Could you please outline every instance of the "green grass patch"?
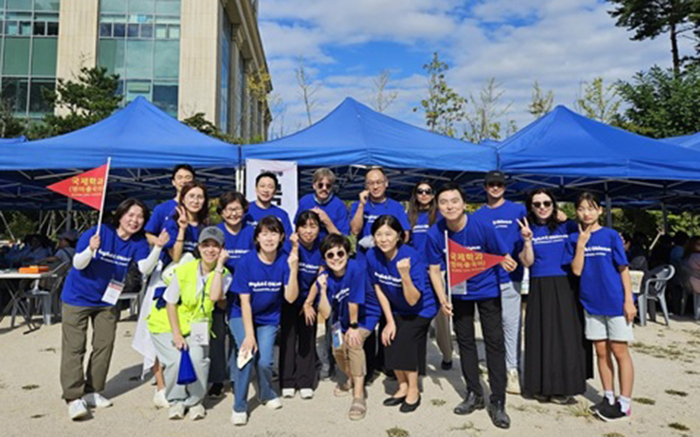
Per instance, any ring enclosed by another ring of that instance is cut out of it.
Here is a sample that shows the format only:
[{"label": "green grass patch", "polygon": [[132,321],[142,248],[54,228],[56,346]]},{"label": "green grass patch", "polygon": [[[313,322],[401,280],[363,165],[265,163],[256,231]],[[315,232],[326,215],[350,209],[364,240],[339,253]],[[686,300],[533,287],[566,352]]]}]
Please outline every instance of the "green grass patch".
[{"label": "green grass patch", "polygon": [[23,388],[21,389],[26,390],[34,390],[39,388],[41,386],[34,384],[29,384],[21,387]]},{"label": "green grass patch", "polygon": [[437,407],[444,406],[446,403],[446,401],[442,399],[432,399],[431,402],[432,405]]},{"label": "green grass patch", "polygon": [[691,429],[685,425],[681,423],[675,422],[671,423],[669,423],[668,426],[669,427],[675,430],[682,431],[688,431]]},{"label": "green grass patch", "polygon": [[691,375],[696,375],[700,374],[700,372],[693,370],[686,370],[685,373]]},{"label": "green grass patch", "polygon": [[55,354],[57,352],[56,348],[52,347],[47,347],[49,348],[41,349],[40,352],[50,352]]},{"label": "green grass patch", "polygon": [[637,398],[633,398],[633,401],[640,404],[649,405],[655,405],[656,403],[657,402],[653,399],[648,398],[644,397],[635,397]]},{"label": "green grass patch", "polygon": [[687,397],[688,395],[688,393],[683,391],[672,389],[668,389],[664,392],[670,395],[683,397]]},{"label": "green grass patch", "polygon": [[392,427],[394,428],[387,429],[386,432],[388,437],[409,437],[410,435],[408,431],[404,429],[397,427]]},{"label": "green grass patch", "polygon": [[626,437],[624,434],[616,432],[610,432],[612,433],[607,433],[603,434],[603,437]]},{"label": "green grass patch", "polygon": [[37,419],[47,416],[44,414],[36,414],[29,417],[32,419]]},{"label": "green grass patch", "polygon": [[449,428],[449,431],[461,431],[474,430],[478,430],[472,422],[467,422],[459,426]]},{"label": "green grass patch", "polygon": [[640,353],[652,356],[656,358],[663,359],[679,360],[684,358],[684,352],[676,347],[666,347],[654,345],[649,345],[642,342],[636,342],[631,344],[631,348]]}]

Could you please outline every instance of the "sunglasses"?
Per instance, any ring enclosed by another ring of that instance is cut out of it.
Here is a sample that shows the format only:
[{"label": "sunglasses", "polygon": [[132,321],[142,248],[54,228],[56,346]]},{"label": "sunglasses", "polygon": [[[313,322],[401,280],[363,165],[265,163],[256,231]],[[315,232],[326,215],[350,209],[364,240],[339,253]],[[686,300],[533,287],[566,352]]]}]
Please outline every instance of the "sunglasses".
[{"label": "sunglasses", "polygon": [[422,195],[433,195],[433,190],[431,189],[417,189],[417,194]]},{"label": "sunglasses", "polygon": [[325,258],[331,260],[337,257],[339,259],[341,259],[345,257],[346,256],[346,252],[342,250],[340,250],[336,252],[327,252],[325,256]]},{"label": "sunglasses", "polygon": [[318,188],[323,189],[325,188],[328,189],[332,188],[332,184],[330,183],[322,183],[320,182],[316,184]]},{"label": "sunglasses", "polygon": [[500,182],[490,182],[486,185],[489,187],[504,187],[504,183]]},{"label": "sunglasses", "polygon": [[534,208],[539,208],[543,207],[545,208],[549,208],[552,206],[552,202],[550,201],[545,201],[543,202],[533,202],[532,204]]}]

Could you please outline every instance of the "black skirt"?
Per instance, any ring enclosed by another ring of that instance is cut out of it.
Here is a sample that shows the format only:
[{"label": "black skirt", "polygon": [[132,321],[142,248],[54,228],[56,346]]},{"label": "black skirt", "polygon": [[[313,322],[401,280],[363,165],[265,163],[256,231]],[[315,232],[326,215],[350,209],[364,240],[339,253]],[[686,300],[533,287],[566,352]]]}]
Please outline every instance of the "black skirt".
[{"label": "black skirt", "polygon": [[581,307],[576,293],[575,278],[560,275],[559,277],[541,277],[531,278],[525,323],[525,340],[524,393],[530,395],[557,396],[571,396],[584,393],[586,389],[586,379],[592,376],[592,351],[589,343],[585,342]]},{"label": "black skirt", "polygon": [[385,365],[389,370],[410,371],[418,371],[420,375],[425,375],[426,369],[427,339],[428,330],[430,325],[431,319],[420,317],[416,315],[405,315],[393,314],[396,326],[396,335],[390,346],[386,347],[384,351],[385,357]]}]

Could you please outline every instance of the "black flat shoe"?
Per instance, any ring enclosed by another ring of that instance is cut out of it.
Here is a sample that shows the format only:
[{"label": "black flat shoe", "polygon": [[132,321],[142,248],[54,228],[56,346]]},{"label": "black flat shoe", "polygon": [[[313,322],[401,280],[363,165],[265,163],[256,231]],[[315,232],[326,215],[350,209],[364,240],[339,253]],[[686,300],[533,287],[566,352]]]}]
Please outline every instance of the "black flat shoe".
[{"label": "black flat shoe", "polygon": [[404,402],[402,403],[400,408],[400,412],[405,413],[409,413],[414,411],[420,406],[421,402],[421,397],[419,396],[418,400],[413,404],[408,404],[404,399]]},{"label": "black flat shoe", "polygon": [[441,369],[445,371],[451,370],[453,366],[452,361],[442,361],[441,364]]},{"label": "black flat shoe", "polygon": [[406,397],[404,396],[402,397],[390,397],[386,399],[383,401],[383,405],[386,406],[391,407],[401,405],[404,403]]}]

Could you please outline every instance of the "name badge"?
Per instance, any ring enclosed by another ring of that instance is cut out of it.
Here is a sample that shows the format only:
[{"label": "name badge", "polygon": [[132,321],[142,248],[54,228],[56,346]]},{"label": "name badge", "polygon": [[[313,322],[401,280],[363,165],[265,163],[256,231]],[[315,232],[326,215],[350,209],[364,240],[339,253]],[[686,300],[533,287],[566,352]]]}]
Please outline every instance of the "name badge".
[{"label": "name badge", "polygon": [[332,330],[333,336],[332,334],[333,342],[333,348],[337,349],[341,347],[343,344],[343,335],[341,326],[340,322],[337,322],[332,325]]},{"label": "name badge", "polygon": [[188,342],[190,345],[201,346],[209,346],[209,326],[208,321],[198,321],[190,325],[191,330]]},{"label": "name badge", "polygon": [[459,284],[455,285],[451,287],[451,294],[454,295],[467,295],[467,285],[466,281]]},{"label": "name badge", "polygon": [[108,285],[102,297],[102,301],[107,303],[114,306],[117,302],[124,288],[124,283],[112,279]]}]

